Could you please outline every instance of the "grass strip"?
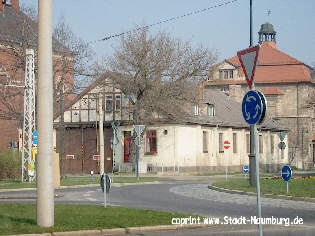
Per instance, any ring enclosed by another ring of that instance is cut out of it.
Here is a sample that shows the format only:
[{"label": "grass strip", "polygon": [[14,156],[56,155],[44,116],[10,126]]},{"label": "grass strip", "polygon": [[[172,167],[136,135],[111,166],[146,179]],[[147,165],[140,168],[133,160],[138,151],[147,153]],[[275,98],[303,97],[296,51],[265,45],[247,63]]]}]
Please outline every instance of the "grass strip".
[{"label": "grass strip", "polygon": [[109,206],[105,208],[102,206],[76,205],[55,204],[55,222],[54,227],[48,228],[41,228],[36,225],[36,205],[32,204],[12,203],[0,203],[0,235],[18,234],[22,234],[71,231],[95,229],[118,228],[161,225],[170,225],[172,217],[188,217],[191,215],[184,214],[146,210]]},{"label": "grass strip", "polygon": [[[268,194],[285,195],[299,197],[308,197],[315,198],[315,179],[293,179],[289,181],[289,193],[286,192],[287,187],[286,182],[280,179],[261,179],[260,182],[261,194]],[[256,192],[256,187],[251,187],[248,179],[230,179],[227,181],[219,181],[213,184],[214,186],[227,189],[243,191],[248,192]]]}]

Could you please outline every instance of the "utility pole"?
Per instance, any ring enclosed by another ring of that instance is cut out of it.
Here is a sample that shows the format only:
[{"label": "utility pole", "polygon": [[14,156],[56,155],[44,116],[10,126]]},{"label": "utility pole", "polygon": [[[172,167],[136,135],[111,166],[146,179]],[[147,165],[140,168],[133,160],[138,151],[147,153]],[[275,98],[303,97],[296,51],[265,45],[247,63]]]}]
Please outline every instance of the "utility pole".
[{"label": "utility pole", "polygon": [[60,168],[60,172],[62,179],[64,176],[64,139],[65,135],[64,118],[64,92],[63,90],[64,86],[64,82],[62,77],[61,83],[58,85],[61,85],[59,89],[60,114],[59,134],[59,152]]},{"label": "utility pole", "polygon": [[[101,93],[99,93],[99,130],[100,142],[99,140],[100,146],[100,175],[103,175],[104,173],[104,139],[103,122],[104,118],[103,113],[103,107],[102,98],[103,98]],[[106,192],[106,190],[103,191]]]},{"label": "utility pole", "polygon": [[[140,138],[140,134],[138,138],[138,139],[135,140],[136,144],[136,176],[139,181],[139,152]],[[138,97],[136,97],[135,106],[135,125],[138,125],[139,121],[139,108]]]},{"label": "utility pole", "polygon": [[24,108],[23,131],[23,137],[22,160],[22,181],[32,181],[35,174],[35,170],[31,170],[28,168],[29,164],[34,164],[34,160],[32,158],[32,142],[33,133],[35,130],[35,86],[34,63],[34,49],[26,49],[26,60],[25,77],[24,100]]},{"label": "utility pole", "polygon": [[54,182],[53,173],[53,87],[52,64],[52,0],[38,0],[38,47],[38,109],[38,145],[37,168],[37,225],[41,227],[52,227],[54,224],[54,189],[53,180]]}]

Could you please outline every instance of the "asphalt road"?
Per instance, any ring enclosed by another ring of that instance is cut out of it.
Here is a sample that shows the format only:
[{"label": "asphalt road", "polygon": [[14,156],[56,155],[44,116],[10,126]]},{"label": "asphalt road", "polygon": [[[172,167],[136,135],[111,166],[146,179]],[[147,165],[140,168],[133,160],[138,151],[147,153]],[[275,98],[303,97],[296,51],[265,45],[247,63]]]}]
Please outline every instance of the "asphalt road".
[{"label": "asphalt road", "polygon": [[[213,192],[207,188],[208,183],[184,182],[166,182],[158,184],[150,184],[132,185],[117,187],[112,187],[110,192],[107,196],[108,204],[136,208],[158,210],[187,213],[207,217],[215,217],[220,219],[219,225],[206,228],[192,230],[170,231],[165,235],[257,235],[257,225],[253,225],[249,223],[236,226],[229,223],[224,225],[224,216],[232,219],[238,219],[242,216],[246,219],[250,219],[257,214],[256,205],[252,199],[242,199],[246,197],[242,195]],[[295,217],[303,218],[303,224],[298,226],[284,226],[284,224],[273,226],[264,226],[265,235],[315,235],[315,203],[311,203],[297,202],[285,200],[273,200],[265,199],[262,209],[262,218],[281,218],[285,219],[289,218],[291,223]],[[85,187],[81,188],[68,188],[55,191],[58,197],[54,198],[56,203],[64,203],[87,204],[99,205],[103,204],[104,196],[99,187]],[[18,191],[13,194],[17,200],[9,199],[2,199],[1,201],[22,201],[24,202],[35,201],[35,191]],[[135,234],[133,235],[160,235],[159,232]],[[0,193],[0,198],[12,195],[12,191],[11,193]],[[28,199],[22,199],[24,195]]]}]

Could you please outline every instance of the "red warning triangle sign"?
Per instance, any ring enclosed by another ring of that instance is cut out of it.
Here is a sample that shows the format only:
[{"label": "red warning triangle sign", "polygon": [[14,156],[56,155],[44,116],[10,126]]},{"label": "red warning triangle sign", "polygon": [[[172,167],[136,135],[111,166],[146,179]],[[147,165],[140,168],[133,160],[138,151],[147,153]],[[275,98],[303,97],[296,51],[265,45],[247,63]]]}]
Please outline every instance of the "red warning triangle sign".
[{"label": "red warning triangle sign", "polygon": [[260,47],[260,45],[258,45],[238,52],[237,55],[240,61],[248,84],[250,89],[251,89],[255,74],[258,58]]}]

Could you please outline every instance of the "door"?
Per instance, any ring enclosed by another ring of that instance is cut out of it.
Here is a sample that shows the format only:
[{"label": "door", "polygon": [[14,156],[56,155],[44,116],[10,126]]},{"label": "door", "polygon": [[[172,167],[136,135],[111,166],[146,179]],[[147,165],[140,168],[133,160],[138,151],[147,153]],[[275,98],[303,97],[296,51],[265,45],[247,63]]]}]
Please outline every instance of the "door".
[{"label": "door", "polygon": [[125,163],[129,161],[130,152],[131,138],[124,138],[124,161]]}]

